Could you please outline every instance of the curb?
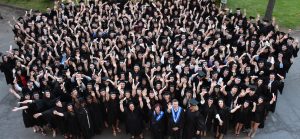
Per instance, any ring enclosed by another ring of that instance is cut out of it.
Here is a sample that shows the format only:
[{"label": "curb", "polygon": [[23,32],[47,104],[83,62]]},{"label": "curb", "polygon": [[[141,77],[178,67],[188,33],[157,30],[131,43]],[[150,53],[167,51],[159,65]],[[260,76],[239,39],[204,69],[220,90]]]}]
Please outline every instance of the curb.
[{"label": "curb", "polygon": [[28,12],[29,9],[19,7],[7,4],[0,3],[0,6],[11,8],[18,10],[26,11],[27,10]]}]

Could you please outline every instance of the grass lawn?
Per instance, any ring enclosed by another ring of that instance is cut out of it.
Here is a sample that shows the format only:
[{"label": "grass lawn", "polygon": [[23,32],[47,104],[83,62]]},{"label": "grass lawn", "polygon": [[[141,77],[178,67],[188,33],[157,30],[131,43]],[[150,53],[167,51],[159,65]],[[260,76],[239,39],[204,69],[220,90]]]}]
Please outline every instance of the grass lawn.
[{"label": "grass lawn", "polygon": [[[285,28],[300,29],[300,0],[276,0],[276,4],[274,10],[273,16],[275,16],[277,22],[281,28]],[[255,16],[255,18],[258,12],[263,18],[265,10],[267,6],[268,0],[228,0],[228,7],[232,9],[239,8],[248,10],[247,11],[247,16]],[[47,7],[53,7],[53,1],[51,0],[0,0],[0,3],[3,3],[13,5],[24,8],[29,9],[37,9],[43,11],[45,11]]]},{"label": "grass lawn", "polygon": [[[300,0],[276,0],[276,3],[274,9],[273,15],[276,19],[276,20],[280,27],[287,28],[296,29],[300,29],[300,7],[299,9],[300,4]],[[228,7],[233,9],[238,8],[245,9],[247,10],[247,14],[248,18],[251,14],[251,16],[256,16],[258,12],[263,18],[268,2],[268,0],[228,0]]]},{"label": "grass lawn", "polygon": [[0,0],[0,3],[11,5],[27,9],[32,9],[36,10],[45,11],[47,7],[49,7],[53,8],[54,2],[51,0]]}]

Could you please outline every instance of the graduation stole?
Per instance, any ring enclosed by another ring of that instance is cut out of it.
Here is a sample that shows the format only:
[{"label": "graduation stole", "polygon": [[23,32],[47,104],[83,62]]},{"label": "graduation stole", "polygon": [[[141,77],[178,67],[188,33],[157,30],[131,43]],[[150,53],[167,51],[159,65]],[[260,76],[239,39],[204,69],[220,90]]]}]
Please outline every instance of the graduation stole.
[{"label": "graduation stole", "polygon": [[179,107],[177,112],[176,113],[173,107],[172,107],[171,111],[172,109],[172,116],[174,123],[177,123],[179,119],[182,109],[183,108]]},{"label": "graduation stole", "polygon": [[154,119],[157,121],[158,121],[163,117],[164,113],[162,110],[157,116],[156,116],[156,112],[154,112],[154,116],[155,116],[157,117]]}]

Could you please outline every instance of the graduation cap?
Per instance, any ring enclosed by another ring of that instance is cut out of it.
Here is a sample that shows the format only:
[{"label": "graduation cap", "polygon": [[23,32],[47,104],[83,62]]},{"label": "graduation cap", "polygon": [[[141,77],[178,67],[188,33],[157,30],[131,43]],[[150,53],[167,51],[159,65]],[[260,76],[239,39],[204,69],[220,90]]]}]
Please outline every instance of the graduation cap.
[{"label": "graduation cap", "polygon": [[236,10],[241,10],[241,8],[236,8]]},{"label": "graduation cap", "polygon": [[260,98],[264,100],[265,99],[264,96],[259,96],[258,99]]},{"label": "graduation cap", "polygon": [[201,78],[206,76],[206,72],[205,74],[202,70],[200,70],[197,72],[199,77],[201,77]]},{"label": "graduation cap", "polygon": [[101,79],[104,81],[106,81],[110,78],[106,77],[103,77]]},{"label": "graduation cap", "polygon": [[269,20],[265,19],[263,19],[263,22],[269,23]]},{"label": "graduation cap", "polygon": [[112,89],[110,92],[110,95],[117,94],[116,90]]},{"label": "graduation cap", "polygon": [[83,97],[79,97],[81,98],[78,98],[79,103],[81,104],[86,102],[84,98]]},{"label": "graduation cap", "polygon": [[255,17],[251,16],[250,17],[249,16],[250,20],[255,19]]},{"label": "graduation cap", "polygon": [[58,97],[55,99],[55,103],[59,102],[60,101],[60,97]]},{"label": "graduation cap", "polygon": [[195,106],[199,104],[199,103],[196,99],[192,98],[194,99],[189,100],[189,104],[193,106]]},{"label": "graduation cap", "polygon": [[255,91],[257,89],[253,87],[250,88],[251,91]]},{"label": "graduation cap", "polygon": [[219,72],[215,70],[212,72],[212,76],[214,74],[219,74]]}]

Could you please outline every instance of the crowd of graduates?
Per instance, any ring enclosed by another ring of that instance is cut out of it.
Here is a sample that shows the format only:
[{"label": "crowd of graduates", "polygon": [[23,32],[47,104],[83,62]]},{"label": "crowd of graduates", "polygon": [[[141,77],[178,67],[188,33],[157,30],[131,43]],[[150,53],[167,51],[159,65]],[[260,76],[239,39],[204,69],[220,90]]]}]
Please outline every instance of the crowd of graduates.
[{"label": "crowd of graduates", "polygon": [[[14,39],[19,48],[10,48],[2,57],[1,70],[5,75],[7,83],[12,86],[10,92],[20,101],[13,111],[22,111],[23,120],[26,128],[33,128],[33,131],[46,135],[46,129],[51,130],[54,138],[58,132],[66,138],[81,138],[88,139],[102,132],[104,128],[110,128],[113,136],[117,136],[122,132],[129,134],[130,138],[144,138],[144,131],[149,130],[153,139],[190,139],[211,136],[221,139],[226,135],[228,129],[232,129],[236,137],[243,131],[247,131],[247,136],[254,137],[258,128],[263,128],[265,119],[270,112],[275,112],[276,104],[278,95],[283,93],[284,80],[299,50],[299,42],[291,37],[289,33],[280,32],[275,22],[275,18],[271,21],[261,20],[260,15],[247,17],[246,10],[237,9],[233,11],[225,8],[220,8],[214,0],[159,0],[153,1],[143,0],[136,2],[123,0],[123,1],[86,0],[78,1],[55,2],[54,8],[48,8],[46,12],[34,11],[26,11],[25,15],[16,19],[14,24],[9,23],[15,35]],[[125,131],[121,131],[121,125],[125,125]]]}]

